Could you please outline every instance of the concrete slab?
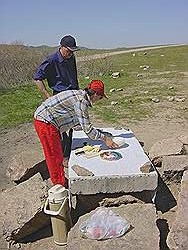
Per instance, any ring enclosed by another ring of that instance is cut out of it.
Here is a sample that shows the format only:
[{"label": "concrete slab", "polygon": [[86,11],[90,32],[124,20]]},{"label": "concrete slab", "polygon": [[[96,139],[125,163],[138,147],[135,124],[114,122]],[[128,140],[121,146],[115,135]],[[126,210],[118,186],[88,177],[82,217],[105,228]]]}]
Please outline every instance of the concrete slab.
[{"label": "concrete slab", "polygon": [[[135,137],[132,131],[124,130],[126,129],[117,130],[110,128],[100,128],[101,130],[106,131],[111,133],[115,136],[119,136],[124,138],[126,143],[123,147],[115,150],[108,149],[105,144],[101,140],[93,141],[88,138],[83,131],[74,131],[73,137],[72,152],[70,158],[68,170],[69,182],[69,186],[72,194],[90,194],[103,193],[126,192],[134,192],[146,190],[155,190],[157,186],[158,181],[158,177],[157,173],[153,168],[151,162],[149,158],[145,153],[139,142]],[[102,152],[105,151],[114,151],[120,153],[122,156],[122,158],[116,161],[111,161],[103,160],[99,155],[92,158],[87,158],[84,154],[78,155],[74,154],[77,147],[82,147],[85,142],[91,145],[101,145]],[[74,165],[78,165],[89,171],[93,173],[93,176],[84,176],[76,174],[72,168]],[[143,173],[142,166],[150,164],[152,169],[152,172]]]}]

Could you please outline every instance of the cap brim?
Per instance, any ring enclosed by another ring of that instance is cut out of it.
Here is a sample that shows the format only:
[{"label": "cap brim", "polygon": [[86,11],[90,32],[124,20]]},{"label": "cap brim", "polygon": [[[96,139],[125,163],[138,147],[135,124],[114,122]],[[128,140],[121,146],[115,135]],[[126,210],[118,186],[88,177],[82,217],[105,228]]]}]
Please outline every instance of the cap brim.
[{"label": "cap brim", "polygon": [[104,93],[103,98],[104,96],[107,100],[108,99],[108,95],[107,97]]},{"label": "cap brim", "polygon": [[67,46],[68,49],[73,52],[80,50],[78,47],[69,47]]}]

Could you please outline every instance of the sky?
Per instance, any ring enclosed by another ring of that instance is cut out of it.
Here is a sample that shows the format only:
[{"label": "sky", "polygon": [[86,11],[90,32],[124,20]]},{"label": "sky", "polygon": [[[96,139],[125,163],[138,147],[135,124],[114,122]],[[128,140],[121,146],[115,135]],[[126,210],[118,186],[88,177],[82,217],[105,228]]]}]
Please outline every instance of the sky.
[{"label": "sky", "polygon": [[188,0],[0,0],[0,43],[5,43],[10,44],[15,43],[19,43],[30,46],[38,46],[43,45],[54,46],[58,46],[61,38],[65,35],[71,35],[75,37],[78,45],[90,48],[98,48],[96,49],[143,46],[165,44],[188,44]]}]

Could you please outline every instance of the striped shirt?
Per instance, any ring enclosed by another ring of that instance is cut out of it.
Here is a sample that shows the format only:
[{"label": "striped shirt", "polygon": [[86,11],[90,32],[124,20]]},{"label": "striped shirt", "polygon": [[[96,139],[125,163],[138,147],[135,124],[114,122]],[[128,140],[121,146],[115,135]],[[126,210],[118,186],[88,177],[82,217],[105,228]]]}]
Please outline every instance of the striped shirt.
[{"label": "striped shirt", "polygon": [[104,138],[104,135],[94,128],[90,121],[88,112],[88,108],[91,107],[91,102],[89,97],[86,92],[87,91],[81,90],[66,90],[68,91],[63,91],[54,96],[51,97],[44,101],[37,109],[34,114],[35,119],[39,120],[44,122],[53,124],[61,133],[66,131],[80,124],[83,130],[89,138],[95,140]]}]

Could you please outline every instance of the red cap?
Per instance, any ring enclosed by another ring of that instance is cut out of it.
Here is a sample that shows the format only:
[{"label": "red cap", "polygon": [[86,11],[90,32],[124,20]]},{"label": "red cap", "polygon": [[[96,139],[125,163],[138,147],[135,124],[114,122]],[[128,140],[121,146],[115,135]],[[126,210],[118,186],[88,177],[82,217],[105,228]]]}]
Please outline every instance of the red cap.
[{"label": "red cap", "polygon": [[106,98],[109,98],[105,95],[104,90],[104,83],[100,80],[92,80],[90,84],[87,85],[88,89],[91,89],[95,91],[97,95],[102,96]]}]

